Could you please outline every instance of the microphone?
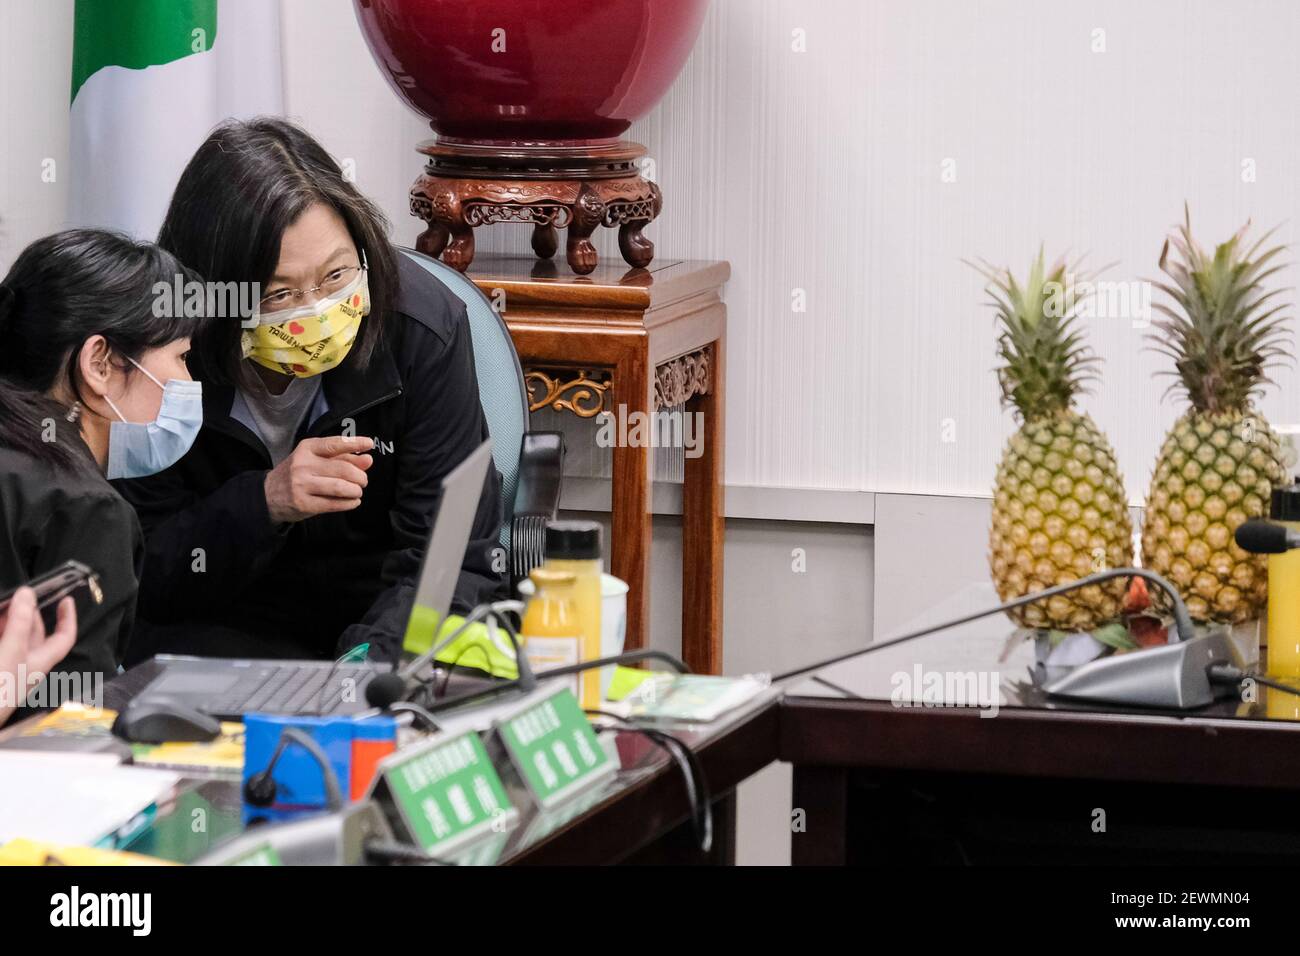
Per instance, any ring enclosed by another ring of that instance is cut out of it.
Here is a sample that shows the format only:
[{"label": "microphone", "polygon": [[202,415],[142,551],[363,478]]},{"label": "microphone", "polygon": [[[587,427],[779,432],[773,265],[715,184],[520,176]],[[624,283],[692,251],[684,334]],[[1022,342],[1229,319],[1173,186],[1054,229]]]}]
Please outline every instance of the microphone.
[{"label": "microphone", "polygon": [[1119,577],[1139,577],[1156,585],[1168,595],[1172,602],[1175,628],[1180,642],[1191,641],[1195,636],[1193,622],[1186,606],[1178,591],[1164,577],[1145,569],[1129,567],[1108,570],[1020,597],[993,607],[952,620],[911,632],[815,663],[789,671],[772,678],[774,682],[802,675],[857,656],[871,653],[946,629],[957,626]]},{"label": "microphone", "polygon": [[196,865],[229,865],[272,850],[284,865],[361,865],[376,862],[394,862],[390,853],[380,857],[372,848],[381,852],[395,843],[396,838],[381,806],[369,797],[346,804],[330,812],[313,814],[299,819],[253,826],[215,847],[195,861]]},{"label": "microphone", "polygon": [[403,699],[407,691],[406,681],[396,673],[388,672],[374,676],[366,687],[366,699],[371,706],[383,710],[388,709],[393,704]]},{"label": "microphone", "polygon": [[1253,519],[1240,524],[1234,534],[1235,543],[1242,549],[1253,554],[1280,554],[1292,549],[1300,548],[1300,534],[1283,525],[1263,519]]}]

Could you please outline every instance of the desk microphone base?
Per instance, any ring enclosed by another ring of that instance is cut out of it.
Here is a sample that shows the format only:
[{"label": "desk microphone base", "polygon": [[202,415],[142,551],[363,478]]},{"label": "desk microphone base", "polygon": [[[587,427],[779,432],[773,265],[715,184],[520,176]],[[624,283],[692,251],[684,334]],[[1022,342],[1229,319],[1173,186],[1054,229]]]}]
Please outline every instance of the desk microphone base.
[{"label": "desk microphone base", "polygon": [[1047,683],[1043,688],[1049,696],[1108,704],[1186,710],[1207,706],[1217,698],[1231,696],[1233,687],[1211,684],[1207,671],[1212,664],[1229,664],[1245,671],[1245,666],[1228,630],[1222,629],[1194,639],[1102,658],[1074,668],[1068,673]]}]

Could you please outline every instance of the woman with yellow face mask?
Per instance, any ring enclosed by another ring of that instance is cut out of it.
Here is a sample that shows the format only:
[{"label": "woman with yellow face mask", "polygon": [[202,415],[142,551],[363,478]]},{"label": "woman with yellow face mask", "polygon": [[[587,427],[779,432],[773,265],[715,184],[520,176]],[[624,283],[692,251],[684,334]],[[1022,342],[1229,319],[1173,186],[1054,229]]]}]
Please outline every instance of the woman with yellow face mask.
[{"label": "woman with yellow face mask", "polygon": [[[288,289],[274,291],[260,299],[256,325],[241,336],[243,353],[259,365],[283,376],[311,377],[337,366],[348,354],[370,306],[366,265],[358,266],[340,266],[329,271],[320,286],[309,291],[325,297],[314,302],[301,301],[304,295]],[[311,213],[324,215],[323,207]]]},{"label": "woman with yellow face mask", "polygon": [[[118,484],[140,517],[147,541],[137,629],[127,655],[131,663],[162,652],[216,656],[333,657],[366,643],[371,659],[396,659],[443,476],[489,436],[479,399],[465,305],[429,273],[396,252],[386,239],[386,223],[318,143],[288,121],[263,119],[225,124],[211,134],[181,175],[158,242],[242,307],[215,321],[193,344],[190,366],[204,381],[204,426],[189,456],[159,476]],[[495,551],[500,522],[499,476],[491,469],[480,498],[453,605],[457,613],[506,594],[503,565]]]}]

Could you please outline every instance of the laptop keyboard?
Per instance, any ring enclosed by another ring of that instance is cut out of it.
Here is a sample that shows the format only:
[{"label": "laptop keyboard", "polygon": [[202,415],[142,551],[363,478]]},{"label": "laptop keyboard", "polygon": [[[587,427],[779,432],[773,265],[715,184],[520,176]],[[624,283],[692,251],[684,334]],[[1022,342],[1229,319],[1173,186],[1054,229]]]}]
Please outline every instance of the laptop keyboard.
[{"label": "laptop keyboard", "polygon": [[355,711],[366,708],[365,687],[376,671],[373,667],[355,664],[342,664],[331,666],[286,664],[252,668],[232,687],[216,698],[203,701],[199,708],[213,715],[235,717],[252,712],[273,714],[328,715]]}]

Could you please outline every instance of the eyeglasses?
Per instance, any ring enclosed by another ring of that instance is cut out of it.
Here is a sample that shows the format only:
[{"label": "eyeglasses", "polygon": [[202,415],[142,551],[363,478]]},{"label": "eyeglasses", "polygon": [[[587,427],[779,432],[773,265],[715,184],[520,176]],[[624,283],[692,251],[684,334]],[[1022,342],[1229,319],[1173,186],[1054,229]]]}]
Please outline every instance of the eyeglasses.
[{"label": "eyeglasses", "polygon": [[361,273],[367,271],[364,261],[362,265],[341,267],[330,271],[317,286],[306,289],[283,289],[267,295],[260,300],[260,312],[271,313],[285,309],[300,306],[308,296],[328,298],[342,291]]}]

